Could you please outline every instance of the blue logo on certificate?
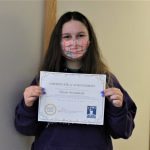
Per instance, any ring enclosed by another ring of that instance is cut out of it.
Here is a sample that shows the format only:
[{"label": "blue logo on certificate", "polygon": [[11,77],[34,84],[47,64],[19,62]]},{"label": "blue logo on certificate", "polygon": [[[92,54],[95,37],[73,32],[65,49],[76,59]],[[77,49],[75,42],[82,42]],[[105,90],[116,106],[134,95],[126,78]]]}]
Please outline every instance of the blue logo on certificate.
[{"label": "blue logo on certificate", "polygon": [[96,118],[96,106],[87,106],[87,118]]}]

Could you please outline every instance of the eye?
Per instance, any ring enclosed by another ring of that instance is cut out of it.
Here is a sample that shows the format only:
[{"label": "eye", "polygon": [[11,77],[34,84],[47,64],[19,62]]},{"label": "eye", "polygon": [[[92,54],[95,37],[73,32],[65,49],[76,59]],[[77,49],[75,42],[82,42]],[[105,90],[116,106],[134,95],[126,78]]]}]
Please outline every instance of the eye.
[{"label": "eye", "polygon": [[84,34],[80,34],[76,36],[79,38],[81,38],[87,36]]},{"label": "eye", "polygon": [[68,40],[71,39],[71,36],[69,35],[64,35],[63,34],[62,39]]}]

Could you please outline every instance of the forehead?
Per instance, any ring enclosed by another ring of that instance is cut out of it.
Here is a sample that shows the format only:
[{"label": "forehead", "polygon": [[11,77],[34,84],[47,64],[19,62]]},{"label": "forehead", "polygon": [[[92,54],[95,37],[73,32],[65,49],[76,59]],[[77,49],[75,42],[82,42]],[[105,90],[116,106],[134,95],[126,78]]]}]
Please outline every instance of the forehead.
[{"label": "forehead", "polygon": [[74,33],[83,32],[88,33],[86,26],[81,22],[80,21],[72,20],[70,21],[65,23],[62,28],[62,34],[69,33]]}]

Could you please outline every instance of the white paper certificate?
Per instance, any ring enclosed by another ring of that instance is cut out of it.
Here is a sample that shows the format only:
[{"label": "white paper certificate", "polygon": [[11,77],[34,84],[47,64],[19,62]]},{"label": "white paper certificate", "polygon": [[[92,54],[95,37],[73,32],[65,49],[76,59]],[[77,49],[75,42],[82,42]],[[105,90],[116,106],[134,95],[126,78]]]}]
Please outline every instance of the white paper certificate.
[{"label": "white paper certificate", "polygon": [[102,92],[105,88],[106,80],[106,75],[98,74],[89,74],[69,73],[65,73],[51,72],[41,71],[40,74],[40,86],[44,88],[45,88],[46,94],[43,95],[39,97],[39,98],[38,121],[55,122],[69,123],[88,124],[103,125],[104,115],[104,111],[105,97],[101,96],[101,90]]}]

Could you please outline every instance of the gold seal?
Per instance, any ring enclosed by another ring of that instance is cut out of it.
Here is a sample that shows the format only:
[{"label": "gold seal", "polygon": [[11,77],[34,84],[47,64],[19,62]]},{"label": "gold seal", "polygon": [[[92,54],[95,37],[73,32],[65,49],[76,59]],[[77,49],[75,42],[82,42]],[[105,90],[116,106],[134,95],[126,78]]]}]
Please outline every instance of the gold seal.
[{"label": "gold seal", "polygon": [[56,106],[52,104],[48,104],[46,105],[44,111],[45,109],[46,114],[50,115],[54,115],[56,112]]}]

